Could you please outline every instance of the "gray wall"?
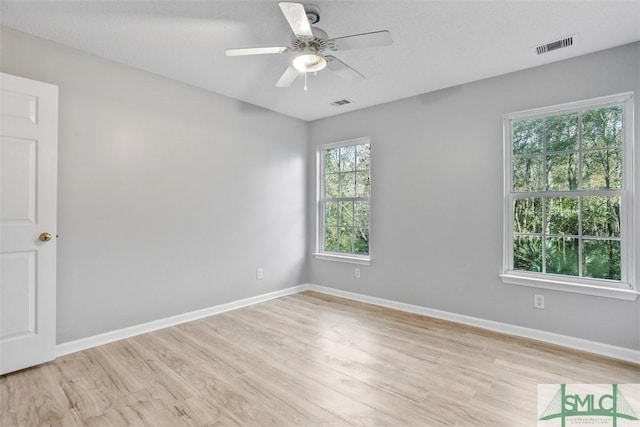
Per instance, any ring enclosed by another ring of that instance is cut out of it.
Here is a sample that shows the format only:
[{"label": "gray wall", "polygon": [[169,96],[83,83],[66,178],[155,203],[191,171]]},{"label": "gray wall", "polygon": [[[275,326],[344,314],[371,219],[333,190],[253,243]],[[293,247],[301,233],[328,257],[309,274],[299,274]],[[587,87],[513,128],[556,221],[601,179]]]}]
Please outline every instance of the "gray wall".
[{"label": "gray wall", "polygon": [[[306,157],[307,123],[115,63],[5,28],[2,29],[1,71],[59,85],[59,153],[57,318],[59,343],[297,285],[303,282],[306,240]],[[257,282],[254,269],[264,267],[265,279]]]},{"label": "gray wall", "polygon": [[[503,225],[502,221],[503,157],[502,119],[504,113],[635,90],[636,148],[640,139],[640,44],[637,43],[585,56],[448,89],[313,122],[310,127],[309,172],[309,253],[315,249],[315,155],[317,145],[370,135],[372,143],[372,213],[371,224],[372,264],[361,268],[361,279],[354,279],[354,265],[313,259],[308,262],[309,281],[313,283],[368,295],[572,336],[634,349],[640,349],[640,301],[630,302],[502,284],[498,276],[502,267]],[[546,310],[537,310],[532,307],[534,292],[546,295]],[[640,244],[640,200],[636,199],[636,241]],[[640,158],[636,157],[636,188],[640,191]]]},{"label": "gray wall", "polygon": [[[309,124],[2,27],[1,71],[60,85],[58,308],[58,343],[309,282],[355,292],[636,349],[640,348],[640,304],[545,290],[547,310],[532,309],[533,289],[506,285],[499,280],[502,252],[502,117],[503,113],[632,90],[636,91],[636,123],[640,123],[640,43],[318,121]],[[308,258],[315,245],[315,147],[320,144],[369,135],[373,140],[372,266],[361,266],[362,278],[355,280],[352,265]],[[265,267],[265,280],[255,281],[256,267]],[[640,219],[640,197],[636,198],[637,212]],[[640,243],[640,225],[635,225]]]}]

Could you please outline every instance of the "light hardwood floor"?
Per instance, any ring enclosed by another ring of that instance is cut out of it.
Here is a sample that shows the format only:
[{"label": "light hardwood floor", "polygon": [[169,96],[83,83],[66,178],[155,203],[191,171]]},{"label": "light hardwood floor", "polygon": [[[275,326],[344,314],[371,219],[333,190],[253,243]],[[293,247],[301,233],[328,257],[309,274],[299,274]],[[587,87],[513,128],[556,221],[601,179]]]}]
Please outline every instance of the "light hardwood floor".
[{"label": "light hardwood floor", "polygon": [[12,426],[262,426],[535,426],[537,383],[640,383],[640,366],[484,330],[310,292],[305,292],[61,357],[53,362],[0,377],[0,426]]}]

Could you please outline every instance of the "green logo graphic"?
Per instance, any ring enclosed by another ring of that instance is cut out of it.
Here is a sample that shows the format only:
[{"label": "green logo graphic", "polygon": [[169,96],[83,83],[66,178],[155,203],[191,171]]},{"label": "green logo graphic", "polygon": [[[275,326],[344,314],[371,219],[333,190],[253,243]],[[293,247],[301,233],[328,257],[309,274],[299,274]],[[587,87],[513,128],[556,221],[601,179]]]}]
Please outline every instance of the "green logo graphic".
[{"label": "green logo graphic", "polygon": [[613,423],[613,427],[617,427],[617,423],[618,419],[625,419],[634,421],[638,419],[632,408],[619,389],[617,384],[612,384],[612,389],[611,394],[593,394],[583,393],[567,394],[566,388],[566,384],[561,384],[559,389],[539,418],[540,422],[558,418],[561,420],[561,426],[565,427],[567,418],[576,417],[582,417],[585,423],[593,423],[585,417],[610,417]]}]

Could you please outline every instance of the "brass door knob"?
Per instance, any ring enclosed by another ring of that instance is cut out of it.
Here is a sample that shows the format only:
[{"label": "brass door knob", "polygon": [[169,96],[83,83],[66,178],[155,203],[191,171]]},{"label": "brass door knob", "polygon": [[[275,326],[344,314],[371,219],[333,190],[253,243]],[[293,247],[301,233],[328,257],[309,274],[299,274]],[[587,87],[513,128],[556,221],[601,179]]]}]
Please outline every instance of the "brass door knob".
[{"label": "brass door knob", "polygon": [[52,239],[52,235],[50,233],[44,232],[39,235],[39,240],[43,242],[47,242],[51,240]]}]

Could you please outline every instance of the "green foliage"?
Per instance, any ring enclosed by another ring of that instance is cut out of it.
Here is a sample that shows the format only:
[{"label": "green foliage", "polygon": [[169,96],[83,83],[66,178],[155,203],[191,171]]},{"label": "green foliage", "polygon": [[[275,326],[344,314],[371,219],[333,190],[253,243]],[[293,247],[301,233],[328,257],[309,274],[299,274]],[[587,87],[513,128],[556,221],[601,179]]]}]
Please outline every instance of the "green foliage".
[{"label": "green foliage", "polygon": [[579,276],[579,265],[578,261],[579,257],[578,243],[578,239],[574,238],[546,238],[546,272],[549,273],[575,276]]},{"label": "green foliage", "polygon": [[561,191],[576,190],[578,187],[578,157],[577,153],[565,153],[567,154],[548,155],[546,159],[547,190],[551,191]]},{"label": "green foliage", "polygon": [[[515,269],[614,280],[621,280],[620,221],[621,200],[619,196],[582,196],[581,191],[616,189],[622,188],[622,106],[613,106],[585,111],[515,121],[512,125],[513,147],[513,191],[517,193],[514,203],[514,225],[513,260]],[[558,191],[573,191],[576,195],[569,197],[553,194]],[[537,191],[536,198],[525,195]]]},{"label": "green foliage", "polygon": [[325,251],[349,253],[368,254],[369,250],[369,203],[364,201],[348,201],[344,202],[325,202]]},{"label": "green foliage", "polygon": [[[550,191],[561,191],[587,189],[620,189],[622,184],[622,106],[614,106],[581,112],[515,121],[512,126],[513,140],[513,190],[517,192],[541,191],[543,189]],[[581,169],[583,176],[578,176]]]},{"label": "green foliage", "polygon": [[619,149],[606,149],[602,150],[588,151],[583,154],[583,188],[588,189],[619,189],[622,185],[622,151]]},{"label": "green foliage", "polygon": [[620,242],[613,240],[584,240],[583,246],[584,248],[583,260],[584,266],[584,276],[588,277],[613,280],[621,280],[621,259]]},{"label": "green foliage", "polygon": [[542,241],[540,237],[534,236],[516,236],[514,240],[514,247],[513,251],[514,255],[514,269],[537,272],[542,272]]},{"label": "green foliage", "polygon": [[578,149],[578,113],[571,113],[569,114],[562,114],[555,116],[550,116],[546,118],[546,144],[547,152],[568,151],[574,151]]},{"label": "green foliage", "polygon": [[323,187],[325,200],[324,205],[324,221],[325,225],[324,246],[325,251],[345,253],[369,254],[369,201],[358,198],[368,198],[370,194],[370,144],[361,144],[325,150],[324,156],[325,178]]},{"label": "green foliage", "polygon": [[547,233],[554,235],[579,235],[579,219],[578,198],[574,197],[550,197],[546,199]]},{"label": "green foliage", "polygon": [[325,226],[324,245],[324,250],[332,252],[338,252],[338,227],[333,227]]},{"label": "green foliage", "polygon": [[326,174],[335,173],[339,172],[340,160],[340,150],[336,148],[337,149],[331,149],[325,150],[324,161],[324,168]]},{"label": "green foliage", "polygon": [[356,197],[366,197],[370,196],[370,175],[369,171],[356,172],[355,176],[356,180],[355,185],[355,193]]},{"label": "green foliage", "polygon": [[327,198],[338,198],[340,193],[340,174],[338,173],[325,174],[325,184],[324,182],[325,196]]},{"label": "green foliage", "polygon": [[582,132],[583,134],[583,145],[585,149],[596,148],[618,147],[622,146],[623,112],[622,106],[614,106],[585,111],[582,116],[583,126]]},{"label": "green foliage", "polygon": [[543,188],[543,173],[542,156],[535,157],[515,157],[513,164],[513,175],[514,191],[518,192],[541,191]]},{"label": "green foliage", "polygon": [[340,172],[340,198],[355,197],[355,172]]},{"label": "green foliage", "polygon": [[536,153],[542,153],[544,118],[535,118],[533,119],[521,120],[513,123],[513,154],[518,155]]},{"label": "green foliage", "polygon": [[574,151],[578,149],[578,127],[579,118],[578,113],[569,113],[571,114],[558,115],[546,117],[546,151],[551,152]]},{"label": "green foliage", "polygon": [[519,198],[514,201],[514,233],[542,233],[542,198]]},{"label": "green foliage", "polygon": [[603,197],[601,196],[582,197],[582,210],[583,214],[582,223],[582,231],[584,236],[613,237],[620,237],[620,196]]}]

